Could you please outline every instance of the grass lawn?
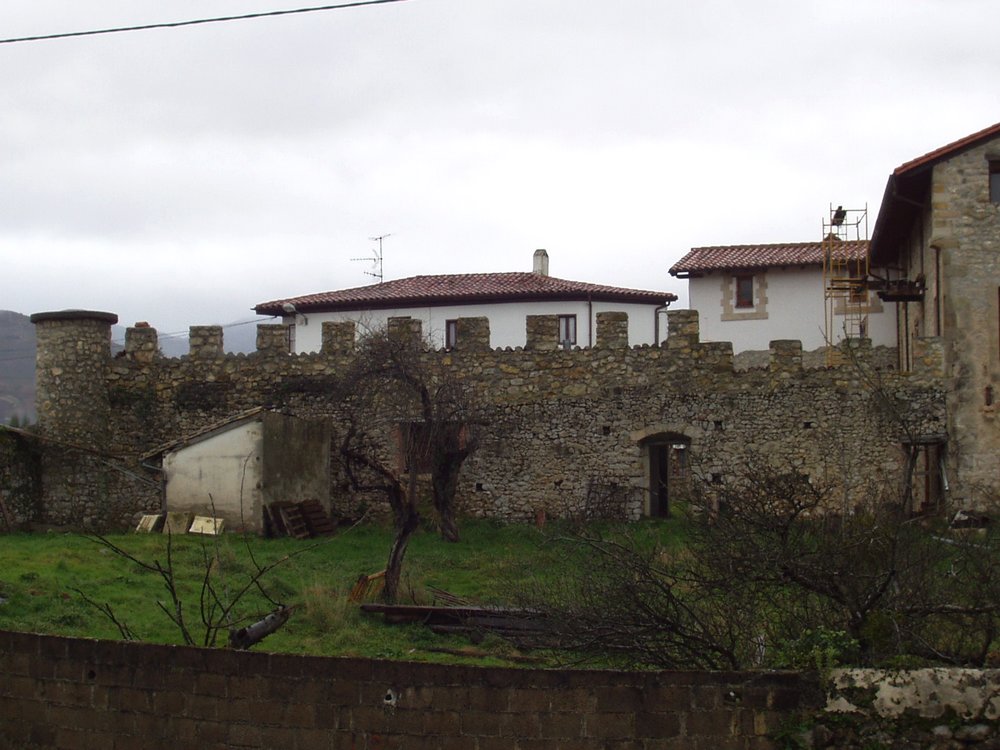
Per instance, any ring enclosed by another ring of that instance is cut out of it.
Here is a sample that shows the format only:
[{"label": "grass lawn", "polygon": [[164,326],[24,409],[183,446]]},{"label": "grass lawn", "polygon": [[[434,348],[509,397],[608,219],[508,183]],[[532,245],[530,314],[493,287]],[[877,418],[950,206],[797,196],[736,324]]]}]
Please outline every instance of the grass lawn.
[{"label": "grass lawn", "polygon": [[[385,625],[380,617],[365,615],[346,596],[359,575],[383,570],[392,538],[391,527],[366,523],[321,540],[258,539],[229,534],[219,538],[176,536],[169,543],[166,535],[114,534],[107,539],[146,564],[158,561],[166,567],[169,547],[186,622],[195,642],[201,646],[206,632],[200,613],[200,591],[209,559],[213,584],[224,601],[231,601],[247,583],[255,569],[250,553],[260,567],[288,558],[263,578],[263,588],[272,600],[297,606],[286,626],[253,648],[260,651],[489,664],[520,663],[525,658],[508,643],[492,636],[474,648],[464,636],[438,636],[422,626]],[[162,577],[119,555],[92,538],[76,534],[42,533],[0,535],[0,629],[111,639],[122,638],[119,628],[97,606],[105,606],[140,640],[161,643],[184,643],[179,630],[157,604],[172,605]],[[529,525],[504,525],[479,519],[461,523],[462,541],[451,545],[429,531],[419,531],[410,542],[404,569],[402,602],[430,603],[429,586],[487,603],[503,603],[517,587],[533,587],[565,572],[563,554],[548,538],[559,533],[559,524],[550,524],[543,532]],[[631,527],[641,535],[670,544],[680,544],[683,520],[642,521]],[[254,589],[241,599],[236,614],[243,626],[272,610],[274,606]],[[223,628],[216,645],[225,645],[227,631]]]}]

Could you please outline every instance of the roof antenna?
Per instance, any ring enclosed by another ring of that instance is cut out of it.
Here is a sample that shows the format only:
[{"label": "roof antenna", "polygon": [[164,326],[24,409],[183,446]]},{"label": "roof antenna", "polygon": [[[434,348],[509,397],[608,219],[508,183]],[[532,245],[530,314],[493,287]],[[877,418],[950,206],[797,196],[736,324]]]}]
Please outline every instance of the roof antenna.
[{"label": "roof antenna", "polygon": [[378,242],[378,248],[372,250],[372,258],[352,258],[351,261],[365,261],[372,260],[374,271],[365,271],[364,273],[377,279],[380,284],[383,280],[383,255],[382,248],[383,240],[391,236],[390,232],[379,236],[369,237],[372,242]]}]

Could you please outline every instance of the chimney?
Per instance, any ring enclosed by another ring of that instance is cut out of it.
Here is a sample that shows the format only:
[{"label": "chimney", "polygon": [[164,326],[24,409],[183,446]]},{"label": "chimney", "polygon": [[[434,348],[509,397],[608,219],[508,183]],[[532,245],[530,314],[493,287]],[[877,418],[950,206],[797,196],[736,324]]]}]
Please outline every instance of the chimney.
[{"label": "chimney", "polygon": [[533,259],[533,273],[543,276],[549,276],[549,258],[545,249],[538,249],[534,252]]}]

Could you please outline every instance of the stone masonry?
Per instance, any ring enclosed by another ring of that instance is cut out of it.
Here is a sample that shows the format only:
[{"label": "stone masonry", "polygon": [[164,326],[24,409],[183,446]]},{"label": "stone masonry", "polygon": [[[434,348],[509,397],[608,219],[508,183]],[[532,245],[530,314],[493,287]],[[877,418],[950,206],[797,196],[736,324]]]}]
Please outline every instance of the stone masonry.
[{"label": "stone masonry", "polygon": [[[799,342],[773,342],[766,367],[735,370],[731,344],[699,342],[697,312],[682,310],[668,313],[669,337],[662,346],[628,347],[624,314],[602,314],[594,348],[565,350],[557,346],[558,327],[555,315],[529,318],[524,349],[490,349],[488,327],[475,320],[464,322],[460,349],[425,352],[429,364],[470,385],[482,405],[483,424],[479,450],[463,465],[457,499],[463,513],[514,520],[587,513],[603,496],[620,499],[619,513],[633,518],[652,512],[650,466],[655,445],[688,446],[689,462],[678,470],[714,482],[732,481],[743,463],[756,455],[789,462],[818,481],[835,481],[863,501],[871,477],[894,477],[900,465],[902,434],[943,434],[945,417],[940,344],[931,338],[922,342],[924,352],[912,372],[903,374],[881,366],[889,357],[868,347],[858,348],[855,363],[834,368],[805,369]],[[40,428],[49,448],[37,521],[63,525],[104,526],[126,524],[135,512],[160,508],[159,476],[141,461],[159,446],[258,406],[276,407],[301,417],[337,421],[337,405],[327,396],[330,379],[349,361],[355,334],[350,324],[324,324],[322,352],[290,356],[285,326],[260,325],[257,354],[223,354],[221,328],[194,329],[190,356],[166,359],[156,354],[155,331],[144,325],[128,329],[125,352],[112,360],[108,344],[112,314],[75,312],[38,315]],[[365,500],[334,486],[332,505],[349,515]],[[907,405],[906,425],[880,407],[886,395]],[[419,337],[418,322],[398,321],[398,331]]]}]

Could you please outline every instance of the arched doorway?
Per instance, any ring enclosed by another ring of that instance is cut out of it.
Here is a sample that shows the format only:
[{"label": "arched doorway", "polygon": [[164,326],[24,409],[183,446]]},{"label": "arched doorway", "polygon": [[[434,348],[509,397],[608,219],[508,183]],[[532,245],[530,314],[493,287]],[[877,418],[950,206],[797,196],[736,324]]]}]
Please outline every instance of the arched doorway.
[{"label": "arched doorway", "polygon": [[670,517],[671,502],[680,499],[686,499],[690,488],[690,438],[683,434],[670,432],[648,436],[642,443],[647,471],[648,491],[647,514],[652,517]]}]

